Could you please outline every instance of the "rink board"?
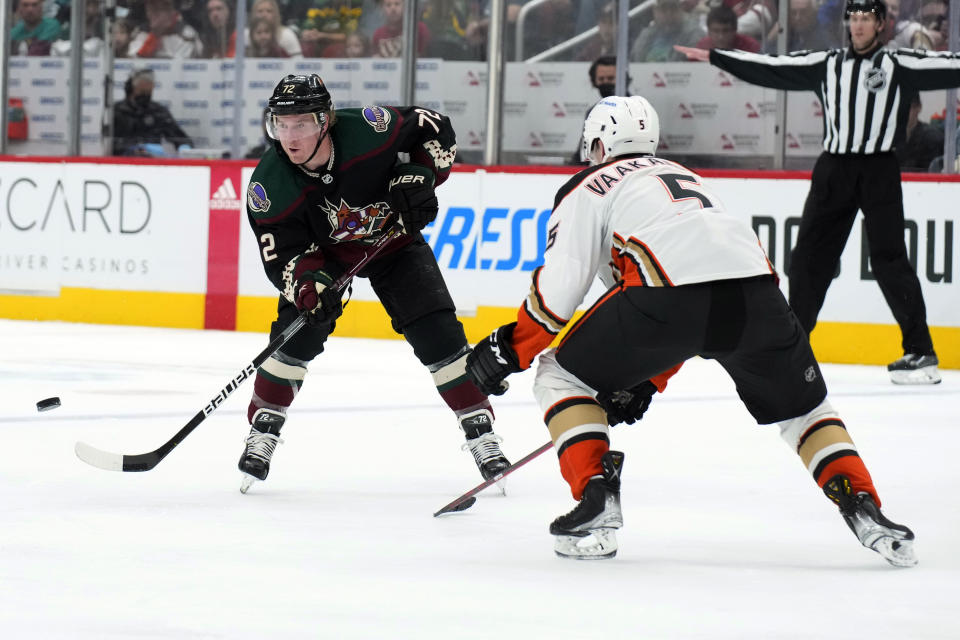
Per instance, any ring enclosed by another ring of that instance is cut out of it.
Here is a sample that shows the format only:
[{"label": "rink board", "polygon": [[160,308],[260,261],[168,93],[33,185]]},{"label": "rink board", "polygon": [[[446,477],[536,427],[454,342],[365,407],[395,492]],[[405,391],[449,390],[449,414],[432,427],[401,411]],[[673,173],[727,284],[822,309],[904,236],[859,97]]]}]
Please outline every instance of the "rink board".
[{"label": "rink board", "polygon": [[[149,326],[266,331],[276,310],[276,292],[263,275],[256,238],[243,216],[243,198],[254,164],[249,162],[81,160],[5,158],[0,176],[0,317]],[[554,193],[574,172],[571,168],[458,166],[439,191],[442,212],[424,232],[444,272],[470,340],[474,342],[500,323],[512,320],[529,289],[531,273],[541,262]],[[929,322],[943,367],[960,368],[960,259],[956,258],[960,181],[939,176],[907,175],[904,179],[907,247],[923,287]],[[820,359],[830,362],[881,364],[899,356],[899,332],[869,268],[862,221],[855,224],[812,339]],[[807,172],[703,171],[703,175],[731,211],[741,212],[752,224],[776,269],[784,275],[809,183]],[[340,336],[397,338],[367,282],[360,280],[337,331]]]}]

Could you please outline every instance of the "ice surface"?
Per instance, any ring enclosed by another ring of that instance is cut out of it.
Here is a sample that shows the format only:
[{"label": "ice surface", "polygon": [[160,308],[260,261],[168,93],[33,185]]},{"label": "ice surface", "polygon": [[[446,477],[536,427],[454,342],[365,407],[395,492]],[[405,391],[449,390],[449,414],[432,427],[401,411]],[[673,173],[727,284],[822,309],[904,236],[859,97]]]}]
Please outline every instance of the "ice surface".
[{"label": "ice surface", "polygon": [[[755,426],[719,366],[699,360],[689,362],[639,425],[617,427],[613,446],[626,452],[619,556],[612,561],[580,562],[555,558],[548,523],[573,506],[551,450],[510,477],[507,498],[488,488],[470,510],[436,519],[431,513],[481,481],[453,420],[405,342],[334,339],[314,364],[287,422],[269,479],[241,496],[236,465],[247,430],[244,413],[253,385],[247,382],[155,469],[145,473],[109,472],[86,466],[72,452],[77,440],[117,453],[144,453],[165,442],[267,344],[262,334],[0,321],[0,635],[4,638],[494,638],[909,638],[960,638],[956,608],[960,571],[960,469],[960,371],[944,371],[944,383],[934,387],[895,387],[882,367],[824,366],[831,394],[873,475],[889,518],[915,529],[920,567],[899,571],[860,545],[773,427]],[[494,404],[506,454],[516,460],[548,440],[525,373],[511,377],[511,391]],[[40,414],[36,400],[59,395],[63,407]]]}]

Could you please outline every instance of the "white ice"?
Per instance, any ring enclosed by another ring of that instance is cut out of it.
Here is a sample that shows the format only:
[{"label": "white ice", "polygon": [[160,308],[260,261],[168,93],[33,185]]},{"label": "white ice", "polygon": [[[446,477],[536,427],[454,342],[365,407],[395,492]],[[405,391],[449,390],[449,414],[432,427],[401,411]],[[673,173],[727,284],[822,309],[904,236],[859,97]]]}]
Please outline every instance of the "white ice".
[{"label": "white ice", "polygon": [[[654,402],[642,423],[613,430],[613,446],[626,452],[619,556],[609,561],[580,562],[555,558],[548,523],[573,506],[552,449],[511,476],[506,498],[488,489],[467,512],[436,518],[431,513],[481,481],[453,420],[405,342],[334,338],[315,364],[292,410],[269,479],[241,496],[236,465],[247,429],[244,413],[253,386],[249,381],[151,472],[114,473],[86,466],[72,453],[77,440],[118,453],[143,453],[164,443],[266,345],[262,334],[0,321],[0,638],[378,638],[549,638],[855,638],[960,638],[957,598],[960,591],[960,371],[943,371],[944,382],[934,387],[893,387],[882,367],[828,365],[823,368],[832,396],[876,482],[887,517],[914,528],[919,567],[897,570],[860,544],[774,429],[755,425],[716,363],[691,360]],[[530,390],[530,372],[514,376],[510,393],[494,402],[506,454],[516,460],[549,440]],[[35,401],[59,395],[63,407],[38,414]]]}]

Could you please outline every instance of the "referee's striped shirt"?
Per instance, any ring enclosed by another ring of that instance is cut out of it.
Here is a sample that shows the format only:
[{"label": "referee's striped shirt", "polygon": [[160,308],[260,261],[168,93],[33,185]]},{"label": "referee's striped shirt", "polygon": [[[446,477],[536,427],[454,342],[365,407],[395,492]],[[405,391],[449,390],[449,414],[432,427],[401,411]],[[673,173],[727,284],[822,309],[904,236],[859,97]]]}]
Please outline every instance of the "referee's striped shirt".
[{"label": "referee's striped shirt", "polygon": [[960,86],[960,55],[947,52],[932,52],[909,49],[888,50],[879,48],[860,56],[848,48],[822,51],[802,51],[780,56],[772,56],[741,51],[712,49],[709,54],[711,63],[747,82],[774,89],[815,91],[823,105],[824,135],[823,147],[825,151],[838,154],[868,154],[891,151],[904,141],[908,113],[912,96],[919,91],[943,89]]}]

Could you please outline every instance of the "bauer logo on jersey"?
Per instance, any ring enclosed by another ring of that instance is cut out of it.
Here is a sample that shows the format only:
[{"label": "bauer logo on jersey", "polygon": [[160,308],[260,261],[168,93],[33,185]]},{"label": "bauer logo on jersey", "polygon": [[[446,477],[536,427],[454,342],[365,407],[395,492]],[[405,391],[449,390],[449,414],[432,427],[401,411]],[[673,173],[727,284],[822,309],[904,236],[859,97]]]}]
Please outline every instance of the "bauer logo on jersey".
[{"label": "bauer logo on jersey", "polygon": [[266,191],[263,185],[257,182],[251,182],[248,188],[247,197],[248,206],[252,212],[266,212],[269,210],[271,203],[267,196]]},{"label": "bauer logo on jersey", "polygon": [[871,92],[877,92],[883,90],[887,83],[887,75],[886,71],[880,68],[871,68],[866,73],[864,80],[864,87]]},{"label": "bauer logo on jersey", "polygon": [[386,202],[381,202],[359,208],[352,207],[342,199],[338,205],[326,200],[324,205],[320,205],[321,210],[326,214],[332,228],[330,236],[334,241],[341,242],[368,239],[371,235],[381,230],[385,222],[390,209]]},{"label": "bauer logo on jersey", "polygon": [[374,130],[381,133],[387,131],[391,116],[390,112],[378,106],[366,107],[362,110],[364,119]]}]

